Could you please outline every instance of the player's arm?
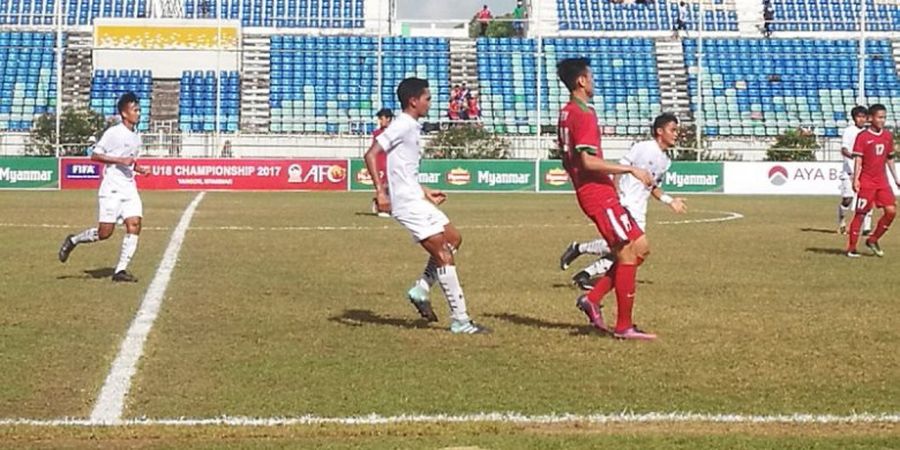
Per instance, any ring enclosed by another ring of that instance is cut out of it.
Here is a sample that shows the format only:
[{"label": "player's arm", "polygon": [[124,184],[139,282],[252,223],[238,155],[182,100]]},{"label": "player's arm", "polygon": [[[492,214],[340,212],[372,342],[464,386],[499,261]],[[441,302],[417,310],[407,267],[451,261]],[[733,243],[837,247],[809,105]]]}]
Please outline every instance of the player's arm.
[{"label": "player's arm", "polygon": [[654,186],[651,192],[652,196],[663,203],[669,206],[674,212],[679,214],[687,212],[686,199],[679,197],[673,197],[667,194],[658,186]]},{"label": "player's arm", "polygon": [[630,174],[647,186],[651,186],[653,182],[652,176],[646,171],[637,167],[607,162],[603,159],[598,157],[579,147],[576,147],[576,151],[579,151],[582,167],[589,171],[600,173],[605,175]]},{"label": "player's arm", "polygon": [[854,144],[853,151],[851,154],[854,160],[854,164],[852,180],[852,188],[854,192],[859,192],[860,186],[860,180],[862,161],[863,155],[860,143],[862,138],[862,133],[859,134]]},{"label": "player's arm", "polygon": [[432,189],[424,185],[420,185],[425,195],[425,198],[433,203],[433,204],[438,205],[442,204],[447,199],[447,195],[443,191],[436,189]]},{"label": "player's arm", "polygon": [[853,158],[853,151],[854,141],[850,139],[849,133],[850,131],[849,126],[844,134],[840,151],[842,155],[846,158]]},{"label": "player's arm", "polygon": [[98,144],[91,156],[91,160],[94,161],[106,164],[114,164],[118,165],[131,166],[135,163],[135,159],[132,157],[122,156],[124,157],[118,157],[107,155],[105,149]]},{"label": "player's arm", "polygon": [[377,159],[378,152],[384,151],[377,137],[372,143],[364,156],[365,164],[375,187],[376,193],[376,204],[380,212],[390,212],[391,207],[385,184],[382,179],[378,176]]},{"label": "player's arm", "polygon": [[[898,178],[896,169],[895,164],[895,159],[896,153],[892,151],[888,156],[886,162],[888,169],[893,177],[895,184],[900,188],[900,178]],[[893,148],[893,142],[891,142],[891,148]]]}]

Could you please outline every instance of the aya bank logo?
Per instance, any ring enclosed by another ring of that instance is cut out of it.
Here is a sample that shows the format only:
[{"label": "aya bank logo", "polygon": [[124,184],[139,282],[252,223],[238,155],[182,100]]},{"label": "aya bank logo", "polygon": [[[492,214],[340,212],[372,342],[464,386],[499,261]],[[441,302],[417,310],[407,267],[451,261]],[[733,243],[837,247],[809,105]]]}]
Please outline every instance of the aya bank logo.
[{"label": "aya bank logo", "polygon": [[788,172],[786,168],[782,166],[776,165],[771,168],[768,173],[768,176],[770,183],[776,186],[781,186],[785,184],[788,180]]}]

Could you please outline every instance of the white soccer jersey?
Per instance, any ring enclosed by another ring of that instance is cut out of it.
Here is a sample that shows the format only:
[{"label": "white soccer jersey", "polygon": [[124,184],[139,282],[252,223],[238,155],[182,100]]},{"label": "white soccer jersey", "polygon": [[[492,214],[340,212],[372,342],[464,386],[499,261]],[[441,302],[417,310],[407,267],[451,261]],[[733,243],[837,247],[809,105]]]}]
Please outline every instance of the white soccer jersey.
[{"label": "white soccer jersey", "polygon": [[[125,125],[120,123],[106,130],[94,148],[94,153],[117,157],[137,157],[142,147],[141,137],[135,132],[128,129]],[[106,164],[100,192],[106,192],[136,190],[133,167],[117,164]]]},{"label": "white soccer jersey", "polygon": [[[842,148],[847,149],[851,154],[854,150],[854,145],[858,134],[864,130],[864,128],[860,128],[850,124],[844,131],[841,144]],[[843,165],[843,173],[849,175],[853,173],[854,167],[853,158],[847,158],[842,155]]]},{"label": "white soccer jersey", "polygon": [[420,140],[421,125],[416,120],[406,113],[402,113],[375,139],[387,154],[387,169],[391,206],[393,211],[402,211],[409,208],[415,203],[424,199],[424,193],[418,181],[419,167],[422,151]]},{"label": "white soccer jersey", "polygon": [[[648,171],[654,179],[657,186],[662,184],[663,177],[671,164],[669,157],[662,151],[655,140],[648,140],[634,145],[625,157],[620,160],[621,164],[637,167]],[[633,176],[627,174],[621,176],[619,182],[620,202],[639,223],[645,223],[648,200],[651,195],[652,188],[646,186]]]}]

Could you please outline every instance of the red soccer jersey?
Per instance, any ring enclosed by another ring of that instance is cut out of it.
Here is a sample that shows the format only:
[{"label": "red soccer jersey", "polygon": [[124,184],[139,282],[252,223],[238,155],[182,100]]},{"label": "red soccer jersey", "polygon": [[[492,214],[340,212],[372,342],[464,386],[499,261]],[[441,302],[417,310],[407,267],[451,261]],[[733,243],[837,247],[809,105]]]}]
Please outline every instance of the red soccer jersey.
[{"label": "red soccer jersey", "polygon": [[596,115],[594,109],[577,99],[572,99],[560,112],[558,126],[558,143],[562,152],[563,163],[576,190],[579,195],[590,194],[617,195],[613,181],[608,175],[586,171],[582,166],[580,152],[587,152],[599,158],[603,157],[600,145],[600,132]]},{"label": "red soccer jersey", "polygon": [[867,128],[858,134],[853,151],[853,156],[862,158],[861,165],[860,182],[861,188],[876,188],[890,186],[886,174],[886,163],[893,158],[893,139],[891,133],[883,128],[878,134]]},{"label": "red soccer jersey", "polygon": [[[376,166],[378,173],[379,178],[385,183],[387,183],[387,166],[386,168],[387,155],[385,151],[379,151],[376,156]],[[380,134],[384,132],[385,128],[377,128],[373,133],[373,142]]]}]

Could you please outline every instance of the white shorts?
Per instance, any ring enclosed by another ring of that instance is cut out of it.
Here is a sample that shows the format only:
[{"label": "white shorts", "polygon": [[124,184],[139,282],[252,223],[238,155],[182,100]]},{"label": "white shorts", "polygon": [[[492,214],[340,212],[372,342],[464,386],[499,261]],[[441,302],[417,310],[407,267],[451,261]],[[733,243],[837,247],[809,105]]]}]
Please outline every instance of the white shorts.
[{"label": "white shorts", "polygon": [[444,232],[444,227],[450,222],[446,215],[430,202],[424,199],[403,206],[402,209],[392,209],[392,216],[396,220],[411,234],[414,241],[418,243],[430,237]]},{"label": "white shorts", "polygon": [[99,205],[99,223],[117,223],[125,219],[133,217],[142,217],[142,202],[139,195],[135,192],[101,192],[98,197]]},{"label": "white shorts", "polygon": [[840,177],[840,191],[842,198],[854,198],[856,195],[852,188],[852,176],[844,173]]}]

